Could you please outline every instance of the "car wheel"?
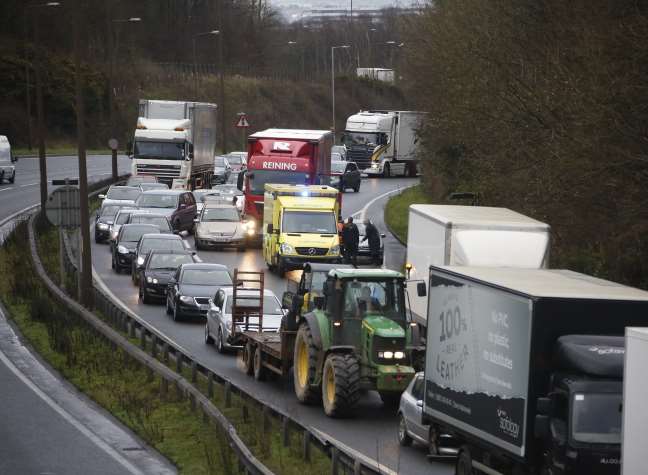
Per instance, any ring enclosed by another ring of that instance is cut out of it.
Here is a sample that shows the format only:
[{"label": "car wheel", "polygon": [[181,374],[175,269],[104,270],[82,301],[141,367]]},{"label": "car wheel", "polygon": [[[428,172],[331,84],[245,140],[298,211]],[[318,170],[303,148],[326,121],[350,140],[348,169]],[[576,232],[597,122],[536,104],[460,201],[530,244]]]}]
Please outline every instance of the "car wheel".
[{"label": "car wheel", "polygon": [[138,285],[136,274],[134,267],[134,266],[135,265],[131,266],[131,278],[133,285]]},{"label": "car wheel", "polygon": [[176,302],[173,307],[173,321],[175,322],[179,322],[181,319],[181,315],[179,314],[178,307],[178,303]]},{"label": "car wheel", "polygon": [[354,192],[357,193],[360,191],[360,182],[359,180],[357,184],[354,188]]},{"label": "car wheel", "polygon": [[8,181],[10,182],[8,183],[14,184],[15,180],[15,171],[12,176]]},{"label": "car wheel", "polygon": [[399,414],[398,435],[398,441],[401,446],[410,446],[412,443],[412,439],[407,432],[406,422],[403,414]]},{"label": "car wheel", "polygon": [[167,315],[172,315],[173,311],[169,303],[169,299],[167,297],[166,299],[166,311]]},{"label": "car wheel", "polygon": [[95,243],[98,244],[101,242],[101,241],[97,234],[95,232]]},{"label": "car wheel", "polygon": [[147,293],[146,289],[143,283],[140,283],[141,295],[141,297],[142,303],[147,304],[149,304],[151,299],[150,298]]},{"label": "car wheel", "polygon": [[219,327],[218,331],[217,340],[217,346],[218,352],[222,354],[226,353],[226,349],[224,345],[223,336],[221,328]]},{"label": "car wheel", "polygon": [[114,271],[115,269],[115,264],[114,257],[112,257],[111,260],[111,267]]},{"label": "car wheel", "polygon": [[198,240],[195,240],[195,246],[196,250],[203,250],[203,247]]},{"label": "car wheel", "polygon": [[1,185],[4,181],[4,171],[0,172],[0,183]]},{"label": "car wheel", "polygon": [[204,340],[205,338],[205,343],[209,345],[214,343],[214,340],[212,336],[210,335],[208,323],[206,323],[205,326],[205,335]]}]

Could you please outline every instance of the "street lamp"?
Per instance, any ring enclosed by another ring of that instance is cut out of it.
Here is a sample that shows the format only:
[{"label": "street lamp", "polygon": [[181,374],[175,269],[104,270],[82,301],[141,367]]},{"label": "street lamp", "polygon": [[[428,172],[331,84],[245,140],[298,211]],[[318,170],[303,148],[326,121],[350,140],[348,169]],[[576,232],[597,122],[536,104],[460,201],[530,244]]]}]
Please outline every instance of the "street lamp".
[{"label": "street lamp", "polygon": [[[27,5],[25,13],[25,25],[27,21],[27,12],[31,9],[35,9],[36,13],[32,17],[33,24],[34,44],[36,52],[35,59],[36,104],[37,110],[37,128],[39,155],[40,191],[41,211],[44,212],[47,201],[47,177],[46,154],[44,123],[43,90],[42,89],[42,56],[40,48],[39,14],[41,9],[61,6],[61,2],[48,2],[39,4]],[[31,102],[29,92],[29,84],[27,84],[27,102],[29,108],[31,108]],[[31,123],[31,111],[28,111],[28,127]],[[30,79],[27,77],[27,83]],[[27,31],[26,25],[24,30]]]},{"label": "street lamp", "polygon": [[367,40],[368,46],[368,64],[367,66],[371,68],[372,66],[372,61],[371,40],[371,34],[376,32],[378,30],[375,28],[369,28],[366,33]]},{"label": "street lamp", "polygon": [[198,90],[197,69],[197,65],[196,44],[197,38],[205,36],[214,35],[219,35],[221,31],[217,30],[212,30],[208,32],[199,33],[193,36],[193,58],[194,80],[194,96],[197,101],[198,97]]},{"label": "street lamp", "polygon": [[331,49],[331,85],[332,107],[332,126],[334,138],[335,143],[336,126],[335,103],[335,68],[334,55],[336,49],[348,49],[352,46],[348,45],[332,46]]},{"label": "street lamp", "polygon": [[[108,85],[109,91],[109,118],[111,138],[116,139],[116,132],[114,112],[115,112],[114,101],[114,72],[117,53],[119,46],[119,30],[117,27],[113,33],[113,24],[132,23],[138,23],[142,21],[140,17],[131,17],[126,19],[112,19],[110,22],[110,33],[109,37],[110,43],[110,60],[109,81]],[[115,182],[118,178],[117,161],[117,150],[115,149],[112,153],[112,178]]]},{"label": "street lamp", "polygon": [[[305,64],[304,55],[304,50],[302,47],[301,54],[301,64],[302,76],[306,76],[305,75],[305,71],[304,62]],[[297,46],[299,42],[295,41],[292,41],[292,40],[287,42],[287,45],[291,47],[292,46]],[[294,67],[295,74],[294,72],[295,80],[299,79],[298,78],[298,67]],[[302,77],[302,80],[306,78]]]}]

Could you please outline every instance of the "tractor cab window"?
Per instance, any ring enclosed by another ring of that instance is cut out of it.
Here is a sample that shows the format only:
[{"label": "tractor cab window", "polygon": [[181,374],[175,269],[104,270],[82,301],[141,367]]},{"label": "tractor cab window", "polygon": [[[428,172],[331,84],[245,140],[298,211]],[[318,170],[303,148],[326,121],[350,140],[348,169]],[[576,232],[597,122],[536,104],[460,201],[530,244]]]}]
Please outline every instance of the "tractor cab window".
[{"label": "tractor cab window", "polygon": [[345,318],[357,318],[361,319],[368,315],[381,315],[394,320],[404,320],[405,316],[403,300],[403,293],[402,288],[397,281],[390,280],[384,281],[351,281],[345,283],[343,310]]}]

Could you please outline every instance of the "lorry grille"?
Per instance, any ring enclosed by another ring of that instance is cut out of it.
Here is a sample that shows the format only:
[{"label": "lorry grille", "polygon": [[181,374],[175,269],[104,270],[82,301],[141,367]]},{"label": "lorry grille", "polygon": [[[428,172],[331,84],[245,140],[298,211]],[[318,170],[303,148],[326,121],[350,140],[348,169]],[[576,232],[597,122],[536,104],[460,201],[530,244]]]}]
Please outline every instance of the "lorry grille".
[{"label": "lorry grille", "polygon": [[296,250],[299,255],[314,256],[322,256],[327,254],[328,250],[327,248],[305,247],[296,247]]},{"label": "lorry grille", "polygon": [[404,364],[408,364],[408,360],[407,353],[405,359],[395,359],[393,358],[389,359],[381,358],[377,355],[381,352],[389,351],[393,352],[400,351],[405,352],[406,344],[405,338],[401,337],[393,338],[388,338],[377,336],[375,336],[373,340],[373,353],[375,361],[380,364],[393,364],[397,363],[402,365]]},{"label": "lorry grille", "polygon": [[362,147],[351,147],[347,152],[347,160],[354,161],[358,166],[360,170],[363,170],[370,167],[371,163],[371,154],[366,148]]},{"label": "lorry grille", "polygon": [[180,165],[159,165],[137,164],[137,175],[153,175],[161,177],[168,177],[170,178],[179,177],[181,168]]}]

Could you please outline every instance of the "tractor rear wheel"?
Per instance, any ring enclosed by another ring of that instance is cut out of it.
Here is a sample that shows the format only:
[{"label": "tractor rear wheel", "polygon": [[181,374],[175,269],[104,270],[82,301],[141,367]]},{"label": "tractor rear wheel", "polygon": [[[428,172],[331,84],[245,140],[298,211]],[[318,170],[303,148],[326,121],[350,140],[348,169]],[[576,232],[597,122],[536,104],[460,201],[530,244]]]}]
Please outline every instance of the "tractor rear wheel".
[{"label": "tractor rear wheel", "polygon": [[299,328],[297,333],[294,350],[293,367],[294,390],[299,402],[312,404],[318,402],[320,394],[319,387],[311,384],[315,380],[317,368],[317,357],[320,350],[316,347],[308,324],[302,324]]},{"label": "tractor rear wheel", "polygon": [[344,417],[349,415],[358,402],[360,395],[360,366],[355,356],[350,354],[330,354],[325,361],[322,382],[322,393],[324,412],[330,417]]}]

